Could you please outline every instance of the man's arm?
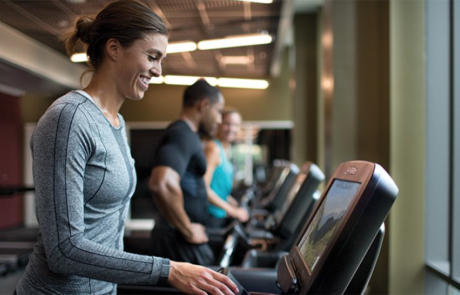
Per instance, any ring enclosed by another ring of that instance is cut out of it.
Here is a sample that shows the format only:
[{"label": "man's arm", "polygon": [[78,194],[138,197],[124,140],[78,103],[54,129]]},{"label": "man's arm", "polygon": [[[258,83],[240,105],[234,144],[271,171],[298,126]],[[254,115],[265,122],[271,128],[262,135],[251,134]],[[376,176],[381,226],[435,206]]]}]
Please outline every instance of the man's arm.
[{"label": "man's arm", "polygon": [[198,244],[204,243],[208,241],[208,238],[205,232],[205,228],[200,223],[191,223],[185,211],[184,206],[183,194],[180,185],[180,176],[175,170],[167,166],[158,166],[153,168],[149,181],[149,188],[154,194],[154,199],[161,212],[170,224],[171,224],[180,231],[186,240],[191,243]]}]

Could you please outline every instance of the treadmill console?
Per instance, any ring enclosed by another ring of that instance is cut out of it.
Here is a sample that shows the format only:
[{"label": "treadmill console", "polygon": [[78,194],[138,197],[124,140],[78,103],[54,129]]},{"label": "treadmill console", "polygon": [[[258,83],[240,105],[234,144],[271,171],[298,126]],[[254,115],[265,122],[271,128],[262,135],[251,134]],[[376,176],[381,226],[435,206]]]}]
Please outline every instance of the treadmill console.
[{"label": "treadmill console", "polygon": [[315,294],[330,294],[343,293],[354,276],[375,238],[395,199],[399,189],[384,169],[378,164],[362,161],[351,161],[343,163],[336,169],[314,211],[288,255],[284,256],[278,267],[278,283],[284,293]]}]

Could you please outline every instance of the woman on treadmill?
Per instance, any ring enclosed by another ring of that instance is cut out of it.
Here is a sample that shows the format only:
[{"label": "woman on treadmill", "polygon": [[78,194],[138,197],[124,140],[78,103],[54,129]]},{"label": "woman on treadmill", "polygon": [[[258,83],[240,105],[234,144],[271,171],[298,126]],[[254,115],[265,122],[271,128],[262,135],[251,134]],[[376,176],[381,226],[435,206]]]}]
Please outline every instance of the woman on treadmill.
[{"label": "woman on treadmill", "polygon": [[248,219],[248,211],[238,205],[238,203],[231,195],[233,187],[234,169],[231,160],[231,144],[235,141],[241,126],[242,118],[238,111],[232,108],[226,108],[222,114],[222,122],[219,124],[214,138],[210,138],[203,135],[204,148],[207,164],[207,168],[204,177],[207,189],[209,205],[208,211],[210,215],[207,227],[224,227],[230,218],[234,218],[241,222],[246,222]]},{"label": "woman on treadmill", "polygon": [[110,3],[95,18],[81,17],[77,20],[75,31],[67,41],[67,50],[71,53],[78,41],[86,44],[92,76],[87,88],[68,92],[53,103],[39,121],[31,140],[39,235],[28,265],[16,288],[16,294],[117,294],[117,283],[158,285],[166,282],[184,292],[194,294],[232,294],[238,290],[232,281],[223,275],[201,266],[171,261],[167,259],[123,252],[124,221],[127,215],[130,200],[136,185],[134,164],[126,138],[125,121],[118,111],[125,100],[141,101],[148,88],[150,79],[161,75],[161,64],[165,56],[168,39],[164,23],[149,7],[137,1],[122,0]]}]

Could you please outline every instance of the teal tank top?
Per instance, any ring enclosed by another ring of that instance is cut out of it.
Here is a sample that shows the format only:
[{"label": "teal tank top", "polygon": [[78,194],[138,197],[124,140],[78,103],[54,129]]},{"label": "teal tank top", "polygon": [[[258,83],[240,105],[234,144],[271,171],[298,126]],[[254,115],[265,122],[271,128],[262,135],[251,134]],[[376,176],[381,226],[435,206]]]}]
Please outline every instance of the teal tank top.
[{"label": "teal tank top", "polygon": [[[222,199],[226,201],[228,196],[232,193],[233,177],[233,167],[232,163],[228,160],[223,147],[220,141],[215,139],[215,141],[219,149],[220,160],[220,164],[216,168],[213,174],[210,186],[213,191]],[[209,204],[209,213],[213,216],[217,218],[226,218],[226,212],[222,209],[213,205]]]}]

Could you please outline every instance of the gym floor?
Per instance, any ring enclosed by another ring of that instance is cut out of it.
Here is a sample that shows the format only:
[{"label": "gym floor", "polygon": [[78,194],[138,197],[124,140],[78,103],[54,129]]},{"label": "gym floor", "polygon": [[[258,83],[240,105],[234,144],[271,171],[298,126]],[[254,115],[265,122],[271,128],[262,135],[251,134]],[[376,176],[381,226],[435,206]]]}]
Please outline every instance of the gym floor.
[{"label": "gym floor", "polygon": [[12,295],[15,289],[16,284],[17,282],[20,278],[23,272],[24,271],[15,271],[17,272],[6,274],[8,275],[2,276],[0,278],[0,295]]}]

